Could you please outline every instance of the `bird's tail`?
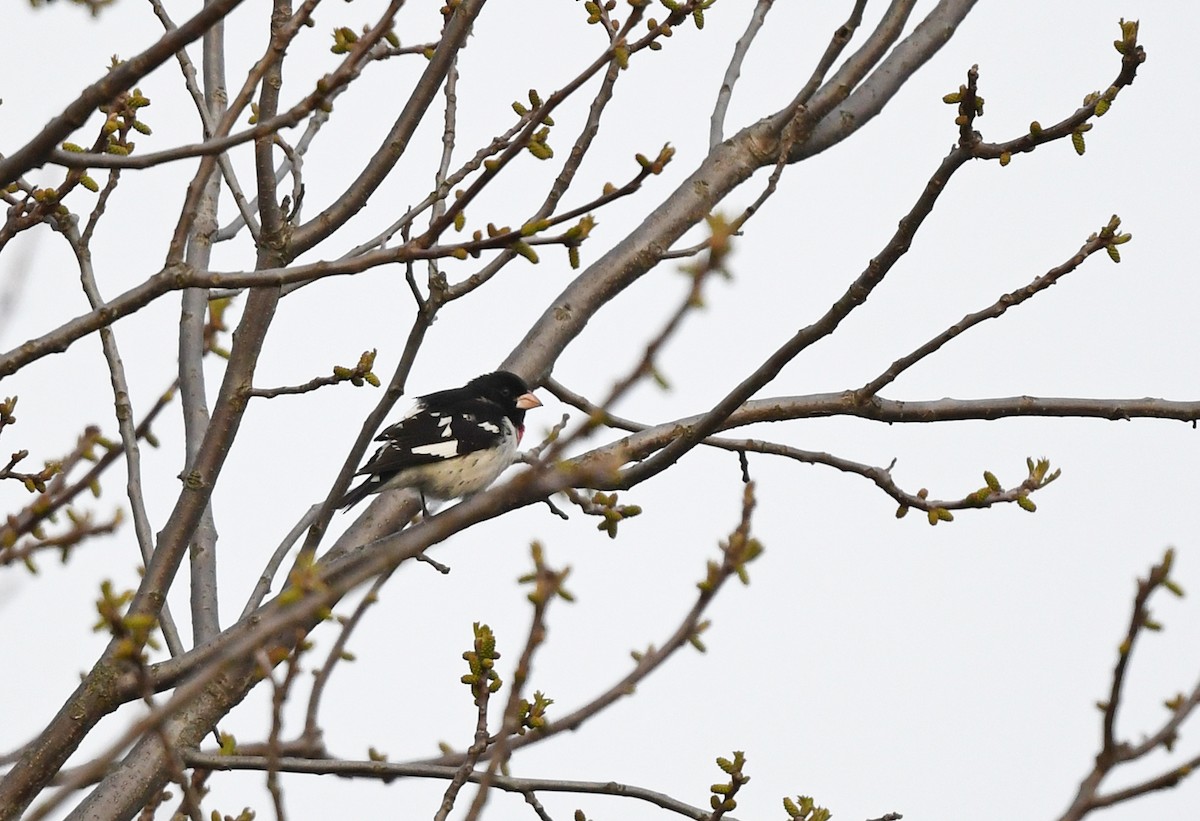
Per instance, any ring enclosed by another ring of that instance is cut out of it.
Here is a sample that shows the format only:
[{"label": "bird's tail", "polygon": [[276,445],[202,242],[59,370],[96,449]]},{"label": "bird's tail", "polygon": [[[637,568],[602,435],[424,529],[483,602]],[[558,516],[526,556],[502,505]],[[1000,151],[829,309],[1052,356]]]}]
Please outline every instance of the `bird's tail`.
[{"label": "bird's tail", "polygon": [[376,483],[372,482],[373,477],[369,477],[356,487],[352,488],[342,497],[337,506],[340,509],[347,511],[355,505],[377,490]]}]

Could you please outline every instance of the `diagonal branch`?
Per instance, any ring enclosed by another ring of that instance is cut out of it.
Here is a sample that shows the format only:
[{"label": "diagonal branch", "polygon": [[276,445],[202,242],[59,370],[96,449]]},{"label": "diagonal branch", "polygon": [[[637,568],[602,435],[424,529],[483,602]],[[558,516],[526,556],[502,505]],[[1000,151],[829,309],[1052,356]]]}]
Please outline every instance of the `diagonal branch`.
[{"label": "diagonal branch", "polygon": [[[555,360],[600,309],[656,265],[685,232],[711,212],[720,201],[762,167],[774,164],[782,133],[795,114],[790,106],[748,127],[714,148],[693,172],[621,242],[576,277],[559,296],[555,298],[502,364],[505,368],[524,375],[536,383],[552,370]],[[955,23],[969,11],[971,1],[945,1],[882,63],[894,63],[897,53],[903,48],[908,72],[929,60],[948,39]],[[849,113],[835,139],[824,136],[826,148],[861,127]],[[872,99],[880,109],[899,89],[899,81],[892,87],[877,89]],[[815,152],[806,148],[810,139],[798,140],[791,154],[794,160]],[[891,36],[890,30],[858,54],[883,54],[875,45]],[[811,109],[821,110],[832,98],[815,95]],[[831,110],[826,120],[839,120],[843,109]],[[840,73],[825,86],[838,82]]]},{"label": "diagonal branch", "polygon": [[[482,10],[485,0],[464,0],[452,6],[453,12],[425,70],[381,146],[355,179],[325,210],[303,225],[296,227],[291,238],[293,256],[305,252],[327,237],[359,211],[391,171],[408,146],[411,139],[467,38],[476,19]],[[380,34],[390,28],[390,18],[401,3],[395,1],[380,22],[386,20],[389,24],[380,30]]]},{"label": "diagonal branch", "polygon": [[659,453],[627,471],[625,481],[634,484],[663,470],[706,437],[720,428],[723,421],[755,393],[767,384],[794,358],[817,341],[833,333],[844,318],[863,303],[909,247],[915,234],[929,214],[951,177],[970,157],[970,152],[956,146],[941,163],[911,210],[900,222],[896,232],[878,256],[870,260],[867,266],[842,295],[817,321],[802,329],[766,359],[762,364],[694,425],[688,427],[673,441]]},{"label": "diagonal branch", "polygon": [[190,19],[173,31],[165,35],[147,49],[110,70],[104,77],[89,86],[56,117],[44,126],[41,132],[25,145],[7,157],[0,159],[0,188],[4,188],[31,169],[45,163],[50,153],[75,130],[82,126],[98,107],[137,82],[174,55],[176,51],[200,37],[212,26],[241,4],[244,0],[212,0]]},{"label": "diagonal branch", "polygon": [[1115,216],[1109,225],[1111,230],[1092,235],[1070,259],[1041,275],[1024,287],[1003,295],[991,306],[966,316],[909,354],[896,360],[882,373],[855,392],[860,402],[875,395],[881,389],[891,383],[902,373],[969,329],[987,320],[1000,317],[1010,308],[1020,304],[1057,283],[1059,279],[1077,269],[1089,256],[1112,246],[1114,232],[1119,222]]},{"label": "diagonal branch", "polygon": [[1153,791],[1174,787],[1200,765],[1200,756],[1172,766],[1165,772],[1129,787],[1106,794],[1099,793],[1102,781],[1119,766],[1142,758],[1161,746],[1170,752],[1178,736],[1178,727],[1200,704],[1200,683],[1186,699],[1182,694],[1166,703],[1172,714],[1158,731],[1136,745],[1117,739],[1115,727],[1133,650],[1139,636],[1146,630],[1158,630],[1162,627],[1152,620],[1147,604],[1152,595],[1163,587],[1180,597],[1184,592],[1170,577],[1175,551],[1169,547],[1161,562],[1151,567],[1146,579],[1139,579],[1127,630],[1118,650],[1118,658],[1113,670],[1108,699],[1102,705],[1102,743],[1092,769],[1081,782],[1072,804],[1061,817],[1059,821],[1079,821],[1096,809],[1111,806]]},{"label": "diagonal branch", "polygon": [[[815,155],[843,141],[875,117],[907,81],[949,41],[959,25],[978,0],[941,0],[935,8],[882,60],[858,87],[814,127],[809,138],[792,149],[790,160],[797,161]],[[825,87],[836,86],[840,72]]]}]

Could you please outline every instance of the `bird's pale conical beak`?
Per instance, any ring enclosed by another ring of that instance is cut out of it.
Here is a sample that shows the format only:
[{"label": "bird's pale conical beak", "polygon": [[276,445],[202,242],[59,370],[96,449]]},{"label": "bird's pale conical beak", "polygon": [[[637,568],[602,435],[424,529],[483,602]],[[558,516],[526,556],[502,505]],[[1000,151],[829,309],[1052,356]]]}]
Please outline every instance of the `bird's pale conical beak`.
[{"label": "bird's pale conical beak", "polygon": [[523,410],[527,410],[542,406],[542,402],[531,392],[527,392],[519,397],[516,402],[516,408]]}]

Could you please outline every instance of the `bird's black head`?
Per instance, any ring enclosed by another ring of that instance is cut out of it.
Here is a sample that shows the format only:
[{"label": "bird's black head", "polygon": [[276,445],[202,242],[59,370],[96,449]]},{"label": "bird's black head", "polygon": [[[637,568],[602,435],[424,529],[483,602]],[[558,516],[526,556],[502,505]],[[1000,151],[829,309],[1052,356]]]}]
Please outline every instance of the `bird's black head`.
[{"label": "bird's black head", "polygon": [[500,405],[507,410],[516,409],[520,411],[518,418],[523,417],[523,412],[541,405],[540,400],[532,393],[522,378],[508,371],[497,371],[477,377],[469,382],[466,388]]}]

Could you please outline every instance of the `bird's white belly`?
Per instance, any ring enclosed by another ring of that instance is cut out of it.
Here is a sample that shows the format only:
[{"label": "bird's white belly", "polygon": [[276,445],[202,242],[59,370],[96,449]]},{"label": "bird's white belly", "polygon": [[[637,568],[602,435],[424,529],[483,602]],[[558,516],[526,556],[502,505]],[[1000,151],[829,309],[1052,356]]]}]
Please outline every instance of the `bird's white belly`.
[{"label": "bird's white belly", "polygon": [[436,463],[421,466],[419,473],[412,469],[402,471],[387,483],[387,488],[404,487],[418,487],[426,496],[444,500],[467,496],[480,492],[493,482],[512,463],[517,451],[516,436],[511,436],[505,447],[497,449],[484,449]]}]

